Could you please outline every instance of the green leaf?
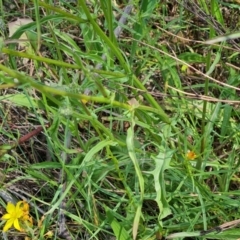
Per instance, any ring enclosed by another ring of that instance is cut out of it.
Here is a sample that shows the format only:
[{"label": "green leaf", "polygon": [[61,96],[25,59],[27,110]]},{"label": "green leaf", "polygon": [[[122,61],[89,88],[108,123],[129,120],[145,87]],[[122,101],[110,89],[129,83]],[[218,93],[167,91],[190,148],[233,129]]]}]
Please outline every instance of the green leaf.
[{"label": "green leaf", "polygon": [[134,118],[134,114],[132,114],[132,123],[130,127],[128,128],[127,133],[127,139],[126,139],[128,151],[130,157],[134,165],[140,188],[140,197],[141,199],[138,205],[134,220],[133,227],[133,239],[136,239],[141,215],[142,204],[144,195],[144,181],[140,167],[135,153],[134,138],[134,129],[135,123]]},{"label": "green leaf", "polygon": [[154,156],[155,165],[155,169],[149,173],[153,175],[154,177],[154,184],[156,193],[156,197],[155,199],[157,203],[160,210],[160,219],[162,219],[166,217],[171,214],[171,211],[169,207],[168,203],[166,199],[165,183],[164,176],[164,171],[169,168],[169,164],[171,160],[174,150],[167,149],[160,145],[159,149],[159,153],[155,158]]},{"label": "green leaf", "polygon": [[225,239],[230,240],[235,240],[239,239],[240,234],[239,233],[239,228],[234,228],[236,229],[230,229],[225,231],[219,232],[216,230],[216,231],[206,235],[204,235],[202,239],[218,239],[227,240]]},{"label": "green leaf", "polygon": [[0,37],[0,54],[1,52],[1,51],[4,46],[4,41],[3,37]]},{"label": "green leaf", "polygon": [[236,39],[240,37],[240,32],[236,32],[231,34],[219,36],[215,38],[208,40],[204,43],[208,44],[214,44],[220,42],[226,41],[227,40]]},{"label": "green leaf", "polygon": [[167,239],[175,239],[189,237],[195,237],[200,236],[200,232],[181,232],[177,233],[171,234],[170,235],[165,238]]},{"label": "green leaf", "polygon": [[156,7],[159,2],[158,0],[142,0],[141,7],[141,16],[142,18],[146,18],[152,16],[152,13]]},{"label": "green leaf", "polygon": [[190,52],[186,52],[181,54],[178,56],[179,59],[184,61],[188,63],[201,63],[205,62],[205,57],[202,56],[202,55],[195,53]]},{"label": "green leaf", "polygon": [[45,161],[47,162],[35,163],[37,164],[31,164],[30,168],[33,169],[44,169],[42,168],[47,169],[54,169],[61,168],[62,165],[61,164],[57,162],[53,162],[49,161],[50,162]]},{"label": "green leaf", "polygon": [[2,100],[6,100],[13,103],[14,104],[18,106],[26,107],[29,108],[38,107],[38,106],[35,99],[31,98],[31,97],[21,93],[17,94],[7,94],[3,96],[0,96],[0,101]]},{"label": "green leaf", "polygon": [[135,240],[137,237],[138,230],[140,218],[141,217],[142,205],[143,204],[139,204],[137,208],[137,209],[134,219],[132,232],[133,234],[133,239]]},{"label": "green leaf", "polygon": [[107,218],[110,223],[111,226],[117,240],[128,240],[128,239],[130,240],[131,238],[127,231],[126,230],[121,224],[121,223],[118,222],[114,216],[114,214],[110,209],[106,207]]},{"label": "green leaf", "polygon": [[225,105],[224,108],[223,115],[223,119],[221,127],[221,141],[223,141],[225,136],[226,136],[227,132],[228,132],[231,125],[230,124],[231,112],[232,114],[233,107],[229,105]]}]

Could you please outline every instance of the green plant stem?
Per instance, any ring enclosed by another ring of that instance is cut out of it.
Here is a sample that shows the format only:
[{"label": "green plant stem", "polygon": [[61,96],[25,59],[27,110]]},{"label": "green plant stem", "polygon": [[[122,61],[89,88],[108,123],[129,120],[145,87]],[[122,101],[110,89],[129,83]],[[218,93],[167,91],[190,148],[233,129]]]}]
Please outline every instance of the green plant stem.
[{"label": "green plant stem", "polygon": [[[210,136],[206,136],[205,127],[206,129],[206,116],[207,106],[208,102],[203,100],[202,122],[201,120],[201,135],[202,137],[201,142],[200,153],[201,157],[199,157],[197,163],[196,168],[199,170],[201,170],[203,161],[204,153],[206,146],[206,139]],[[206,71],[208,71],[211,65],[211,48],[210,48],[207,55],[206,62]],[[205,80],[204,93],[205,96],[208,96],[209,90],[209,78],[206,78]],[[210,23],[209,25],[210,33],[210,37],[211,39],[214,35],[214,30]],[[212,2],[211,0],[211,11],[215,10],[214,9]],[[213,15],[214,17],[214,13],[212,13]]]}]

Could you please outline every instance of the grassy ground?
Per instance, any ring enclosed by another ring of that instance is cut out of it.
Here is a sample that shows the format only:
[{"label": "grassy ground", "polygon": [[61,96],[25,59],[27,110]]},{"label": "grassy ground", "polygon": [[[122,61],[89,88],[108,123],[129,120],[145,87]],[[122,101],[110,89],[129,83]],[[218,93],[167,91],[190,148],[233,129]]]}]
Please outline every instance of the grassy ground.
[{"label": "grassy ground", "polygon": [[[6,203],[26,199],[31,206],[31,214],[34,220],[33,226],[25,232],[18,232],[13,229],[1,235],[3,239],[69,239],[139,239],[143,240],[158,239],[239,239],[240,206],[239,143],[239,92],[239,55],[240,49],[239,40],[232,38],[228,41],[218,38],[214,44],[207,44],[206,40],[235,33],[239,28],[239,1],[160,1],[150,0],[132,2],[133,9],[127,1],[82,1],[48,1],[0,0],[1,18],[0,95],[0,150],[1,212],[5,213]],[[19,25],[18,18],[34,20],[15,30],[10,23],[15,21]],[[114,36],[114,29],[119,25],[123,30],[119,36]],[[124,23],[117,23],[122,15],[129,19]],[[129,5],[130,15],[123,14],[124,8]],[[11,39],[8,32],[13,32]]]}]

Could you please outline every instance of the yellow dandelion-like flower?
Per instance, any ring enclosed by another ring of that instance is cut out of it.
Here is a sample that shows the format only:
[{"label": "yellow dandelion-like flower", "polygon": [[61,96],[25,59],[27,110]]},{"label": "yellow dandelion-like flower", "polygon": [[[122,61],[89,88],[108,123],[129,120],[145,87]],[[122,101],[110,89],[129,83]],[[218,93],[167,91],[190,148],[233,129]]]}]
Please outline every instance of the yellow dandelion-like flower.
[{"label": "yellow dandelion-like flower", "polygon": [[194,160],[197,156],[195,152],[193,151],[188,151],[186,155],[187,159],[191,161]]},{"label": "yellow dandelion-like flower", "polygon": [[5,232],[9,230],[12,226],[16,229],[20,231],[22,231],[21,227],[20,226],[19,221],[23,215],[24,213],[22,209],[22,205],[23,201],[19,201],[16,205],[16,206],[13,204],[9,202],[7,205],[6,209],[7,213],[4,215],[2,217],[3,220],[7,220],[3,229],[3,232]]}]

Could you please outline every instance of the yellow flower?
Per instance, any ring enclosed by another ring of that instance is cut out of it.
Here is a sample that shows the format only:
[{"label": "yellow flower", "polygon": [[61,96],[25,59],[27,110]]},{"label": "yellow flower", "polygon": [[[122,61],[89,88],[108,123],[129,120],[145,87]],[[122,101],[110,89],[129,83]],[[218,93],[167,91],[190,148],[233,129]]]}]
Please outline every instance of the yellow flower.
[{"label": "yellow flower", "polygon": [[188,151],[186,155],[187,159],[189,160],[193,160],[197,157],[196,153],[192,151]]},{"label": "yellow flower", "polygon": [[5,232],[9,230],[12,226],[13,225],[16,230],[22,231],[22,230],[19,223],[20,218],[22,217],[24,213],[21,204],[22,206],[23,201],[19,201],[16,205],[16,206],[13,204],[9,202],[6,207],[7,213],[4,215],[2,217],[3,220],[7,220],[5,225],[3,229],[3,232]]}]

